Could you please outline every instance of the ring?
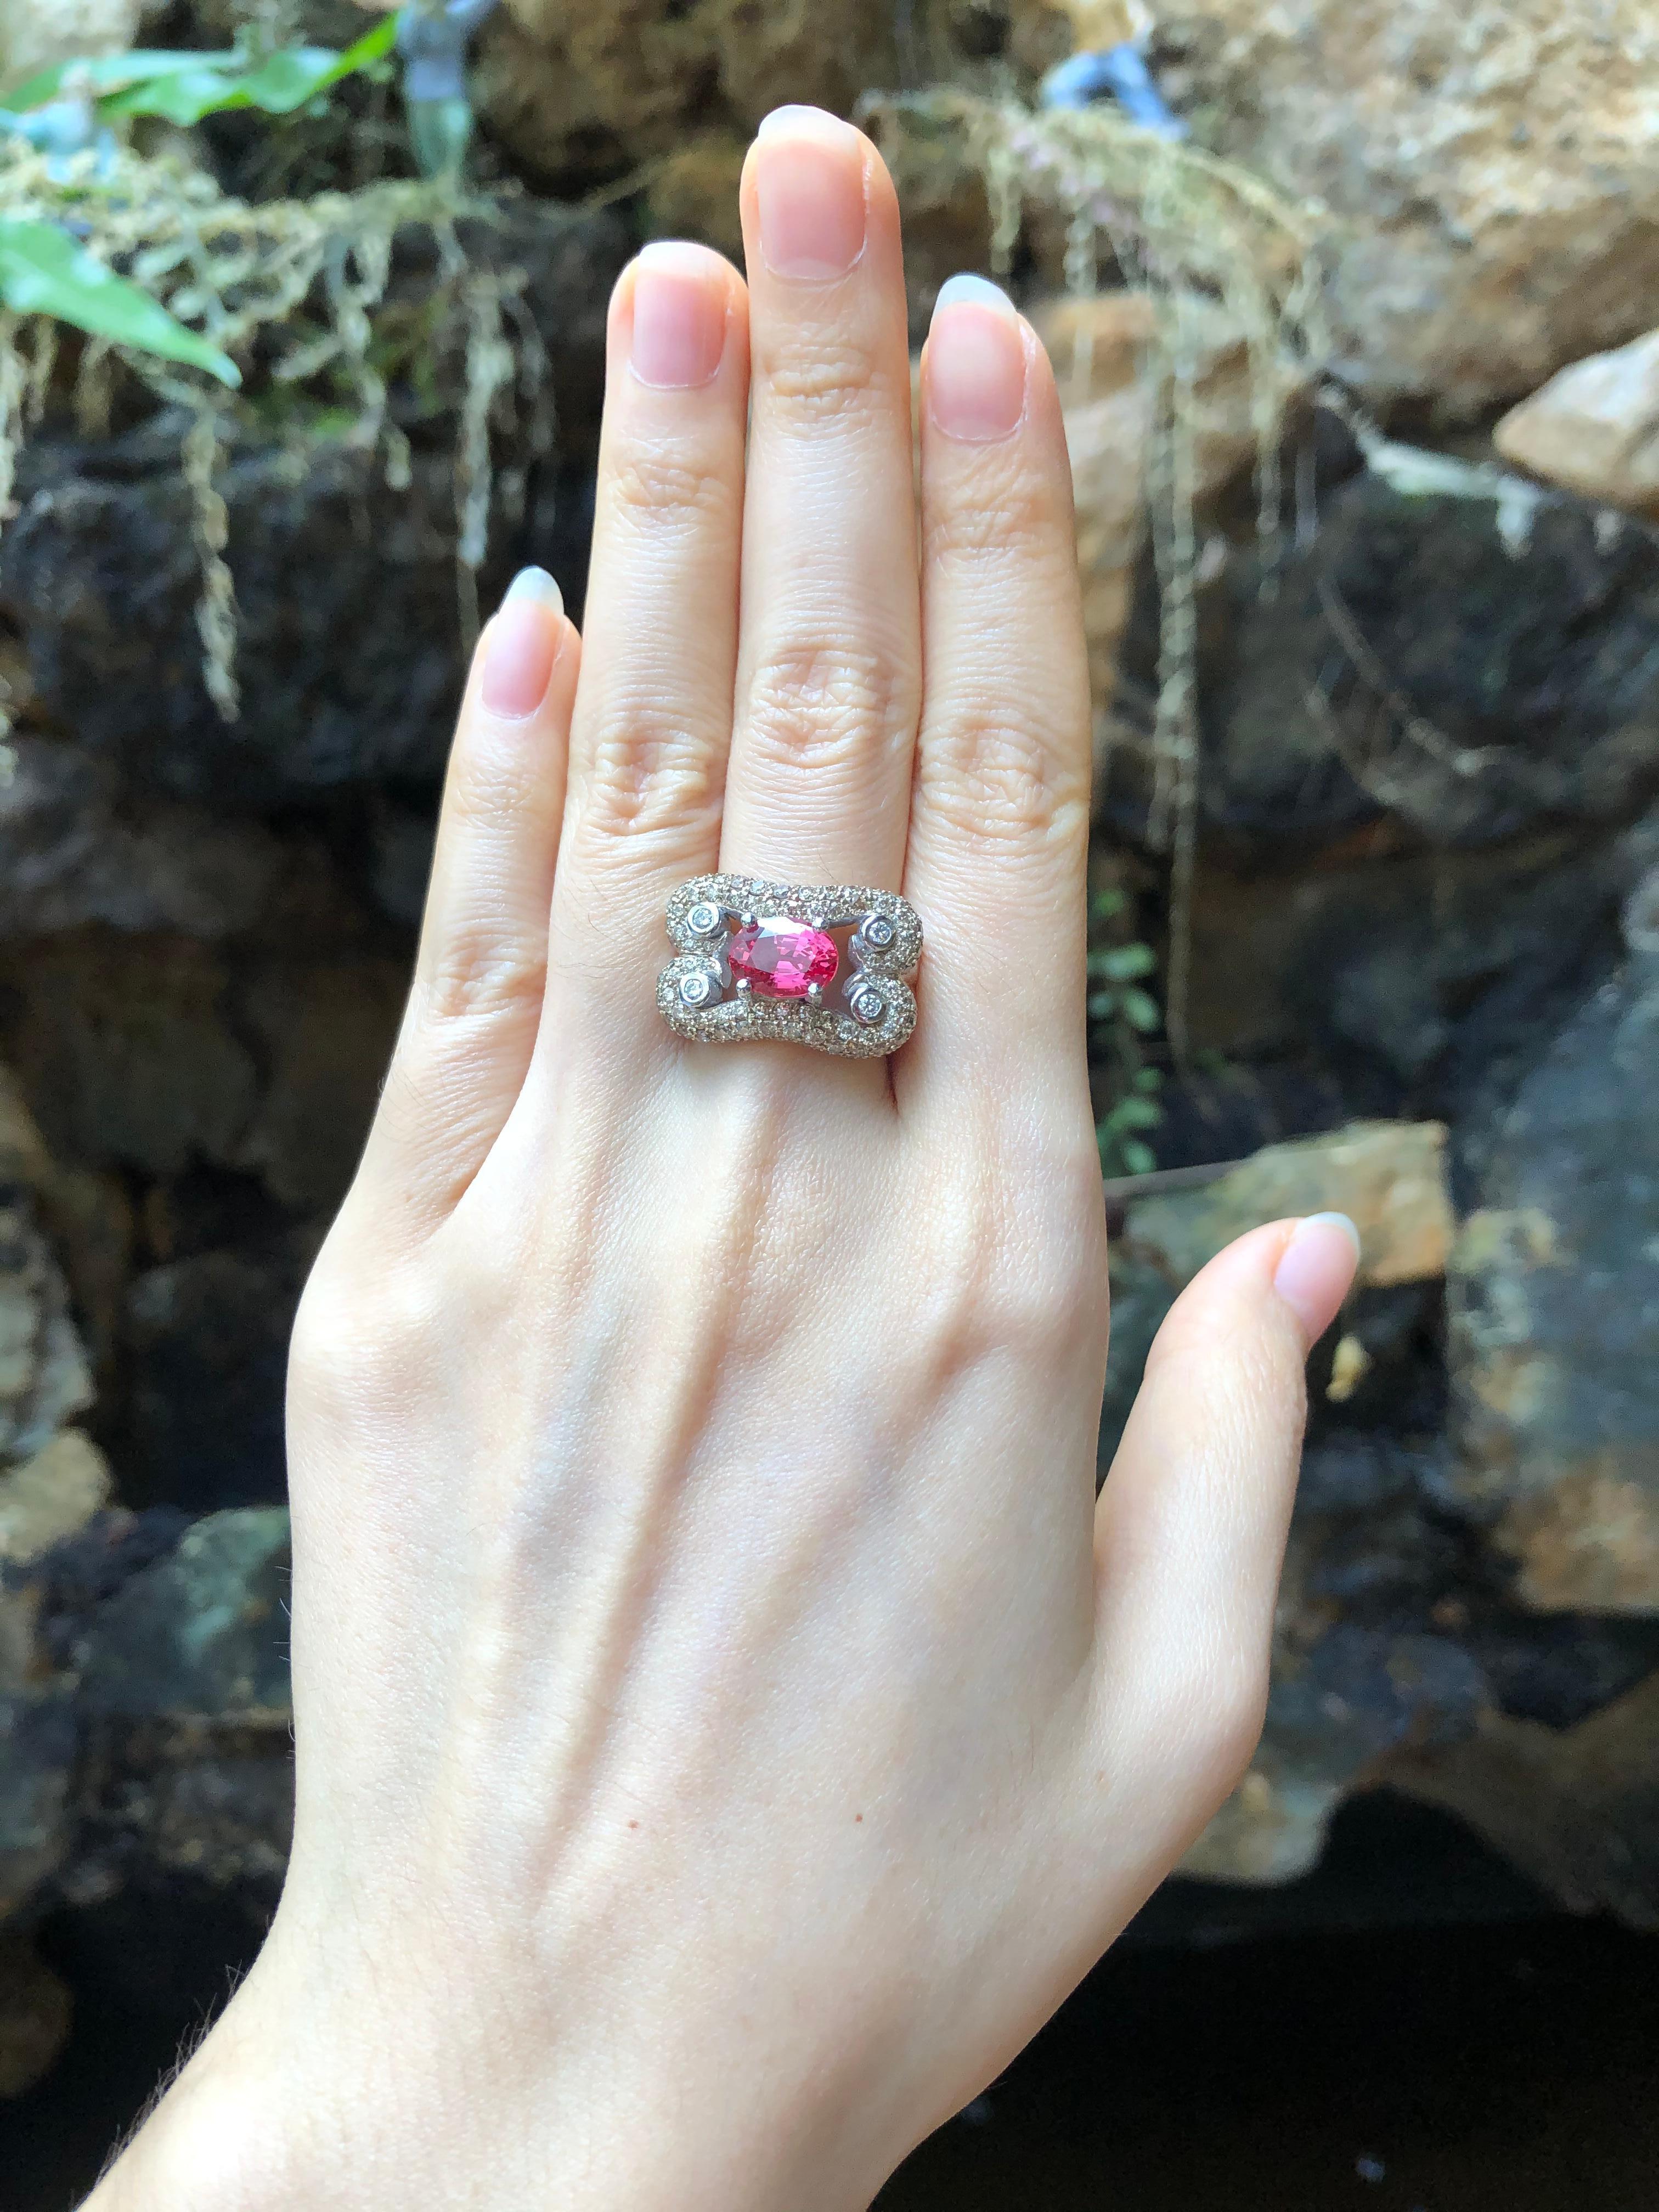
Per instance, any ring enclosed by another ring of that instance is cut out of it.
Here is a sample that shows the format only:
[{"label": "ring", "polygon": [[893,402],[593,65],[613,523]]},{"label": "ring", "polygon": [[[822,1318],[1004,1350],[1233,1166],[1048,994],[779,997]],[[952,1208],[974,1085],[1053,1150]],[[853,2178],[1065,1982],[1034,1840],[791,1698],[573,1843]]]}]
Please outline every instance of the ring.
[{"label": "ring", "polygon": [[667,905],[667,930],[679,953],[659,976],[658,1006],[670,1028],[690,1040],[714,1042],[771,1038],[795,1041],[837,1056],[860,1058],[889,1055],[905,1043],[916,1025],[916,1001],[908,984],[921,956],[922,929],[914,908],[896,893],[866,887],[794,885],[729,873],[699,876],[676,890]]}]

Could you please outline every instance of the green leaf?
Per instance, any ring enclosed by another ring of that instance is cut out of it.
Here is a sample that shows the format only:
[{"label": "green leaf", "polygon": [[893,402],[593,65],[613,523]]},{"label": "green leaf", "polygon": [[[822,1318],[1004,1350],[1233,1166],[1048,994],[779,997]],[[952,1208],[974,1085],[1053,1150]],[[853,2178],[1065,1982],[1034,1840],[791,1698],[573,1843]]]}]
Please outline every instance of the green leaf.
[{"label": "green leaf", "polygon": [[1161,1090],[1164,1080],[1163,1070],[1155,1066],[1144,1066],[1138,1071],[1134,1078],[1135,1089],[1144,1092],[1153,1093]]},{"label": "green leaf", "polygon": [[234,52],[208,53],[185,50],[136,51],[67,60],[36,74],[9,95],[3,104],[9,112],[24,112],[59,98],[66,75],[81,74],[100,99],[149,80],[207,65],[235,68],[240,58]]},{"label": "green leaf", "polygon": [[391,15],[343,52],[310,46],[280,49],[251,66],[240,56],[200,55],[196,68],[158,73],[100,100],[104,115],[158,116],[186,128],[210,114],[255,107],[271,115],[286,115],[303,107],[341,80],[374,64],[391,51],[396,38],[397,17]]},{"label": "green leaf", "polygon": [[1109,949],[1098,957],[1101,963],[1098,972],[1108,979],[1116,981],[1124,981],[1150,975],[1156,970],[1156,957],[1151,947],[1142,943],[1132,943]]},{"label": "green leaf", "polygon": [[1147,993],[1131,987],[1121,994],[1121,1008],[1125,1018],[1133,1029],[1143,1034],[1152,1033],[1161,1026],[1162,1016],[1157,1003]]},{"label": "green leaf", "polygon": [[1089,902],[1089,910],[1094,919],[1103,921],[1113,918],[1121,911],[1125,903],[1125,894],[1118,888],[1109,888],[1092,893]]},{"label": "green leaf", "polygon": [[1143,1096],[1129,1096],[1120,1100],[1113,1108],[1111,1118],[1115,1126],[1121,1128],[1149,1128],[1159,1126],[1164,1119],[1163,1109],[1158,1103]]},{"label": "green leaf", "polygon": [[1127,1170],[1131,1174],[1144,1175],[1155,1171],[1157,1164],[1156,1155],[1147,1145],[1137,1139],[1130,1139],[1125,1142],[1121,1149],[1121,1156]]},{"label": "green leaf", "polygon": [[1087,1011],[1090,1019],[1098,1022],[1109,1020],[1118,1009],[1118,996],[1115,992],[1106,991],[1091,994],[1087,1001]]},{"label": "green leaf", "polygon": [[66,61],[33,76],[11,95],[6,106],[21,112],[59,97],[66,74],[83,71],[97,95],[100,112],[104,117],[158,116],[185,128],[214,113],[254,107],[273,115],[292,114],[345,77],[373,65],[390,52],[395,44],[398,18],[391,14],[343,51],[309,46],[280,49],[258,61],[239,52],[149,51]]},{"label": "green leaf", "polygon": [[146,291],[116,274],[56,223],[0,219],[0,300],[15,313],[48,314],[90,333],[204,370],[231,386],[240,384],[240,374],[234,362],[204,337],[180,323]]}]

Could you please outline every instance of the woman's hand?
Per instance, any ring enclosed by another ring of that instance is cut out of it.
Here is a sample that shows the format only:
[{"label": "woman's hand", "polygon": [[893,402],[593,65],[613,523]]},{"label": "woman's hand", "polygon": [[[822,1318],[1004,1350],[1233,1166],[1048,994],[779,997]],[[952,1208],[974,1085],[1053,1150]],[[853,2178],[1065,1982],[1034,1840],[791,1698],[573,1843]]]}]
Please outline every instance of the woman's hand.
[{"label": "woman's hand", "polygon": [[[1085,1058],[1085,889],[1090,720],[1061,415],[1042,350],[1002,297],[971,280],[941,298],[924,365],[919,538],[897,207],[878,156],[850,126],[793,109],[763,130],[742,188],[750,284],[702,248],[650,247],[617,290],[586,641],[532,573],[485,633],[460,720],[409,1015],[360,1175],[304,1297],[290,1383],[298,1799],[292,1869],[268,1946],[221,2024],[96,2199],[98,2206],[574,2207],[725,2212],[863,2207],[909,2147],[995,2075],[1097,1957],[1235,1783],[1255,1742],[1302,1425],[1304,1355],[1346,1291],[1353,1247],[1340,1223],[1262,1229],[1218,1259],[1171,1314],[1098,1509],[1093,1473],[1107,1338],[1106,1235]],[[926,924],[917,1036],[894,1061],[836,1061],[789,1045],[687,1046],[663,1025],[653,996],[670,890],[714,866],[793,880],[901,887]]]}]

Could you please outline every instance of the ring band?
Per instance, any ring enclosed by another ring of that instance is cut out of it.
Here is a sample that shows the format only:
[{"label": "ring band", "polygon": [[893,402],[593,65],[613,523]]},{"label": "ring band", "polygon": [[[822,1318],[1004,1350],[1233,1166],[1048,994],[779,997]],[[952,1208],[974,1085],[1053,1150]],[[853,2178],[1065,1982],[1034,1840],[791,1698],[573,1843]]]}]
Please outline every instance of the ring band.
[{"label": "ring band", "polygon": [[658,1006],[669,1026],[688,1040],[714,1042],[770,1038],[793,1040],[838,1057],[878,1057],[896,1051],[913,1034],[918,1010],[908,982],[919,963],[923,938],[919,917],[907,902],[890,890],[848,885],[803,886],[732,874],[700,875],[675,890],[667,905],[667,930],[679,952],[658,979]]}]

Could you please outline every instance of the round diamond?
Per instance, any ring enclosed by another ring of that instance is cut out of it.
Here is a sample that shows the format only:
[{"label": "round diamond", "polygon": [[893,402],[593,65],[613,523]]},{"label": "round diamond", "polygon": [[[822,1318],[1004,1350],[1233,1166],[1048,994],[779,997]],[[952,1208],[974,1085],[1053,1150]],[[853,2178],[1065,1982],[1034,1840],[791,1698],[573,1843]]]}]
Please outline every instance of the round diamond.
[{"label": "round diamond", "polygon": [[713,934],[719,927],[721,919],[720,909],[711,902],[702,902],[692,906],[687,915],[687,926],[695,935],[706,936]]},{"label": "round diamond", "polygon": [[890,918],[883,915],[876,914],[868,917],[863,927],[862,933],[866,942],[875,948],[884,949],[893,943],[896,933],[894,924]]},{"label": "round diamond", "polygon": [[872,1026],[880,1023],[885,1012],[885,1003],[880,994],[872,989],[866,988],[856,992],[850,1000],[851,1009],[856,1019],[864,1025]]},{"label": "round diamond", "polygon": [[775,915],[750,918],[729,940],[728,955],[732,974],[750,982],[758,994],[778,998],[804,998],[812,984],[823,985],[833,980],[839,968],[839,953],[833,939],[826,933],[790,917]]},{"label": "round diamond", "polygon": [[713,989],[712,979],[704,972],[694,972],[683,976],[679,985],[679,995],[684,1004],[694,1009],[708,1003]]}]

